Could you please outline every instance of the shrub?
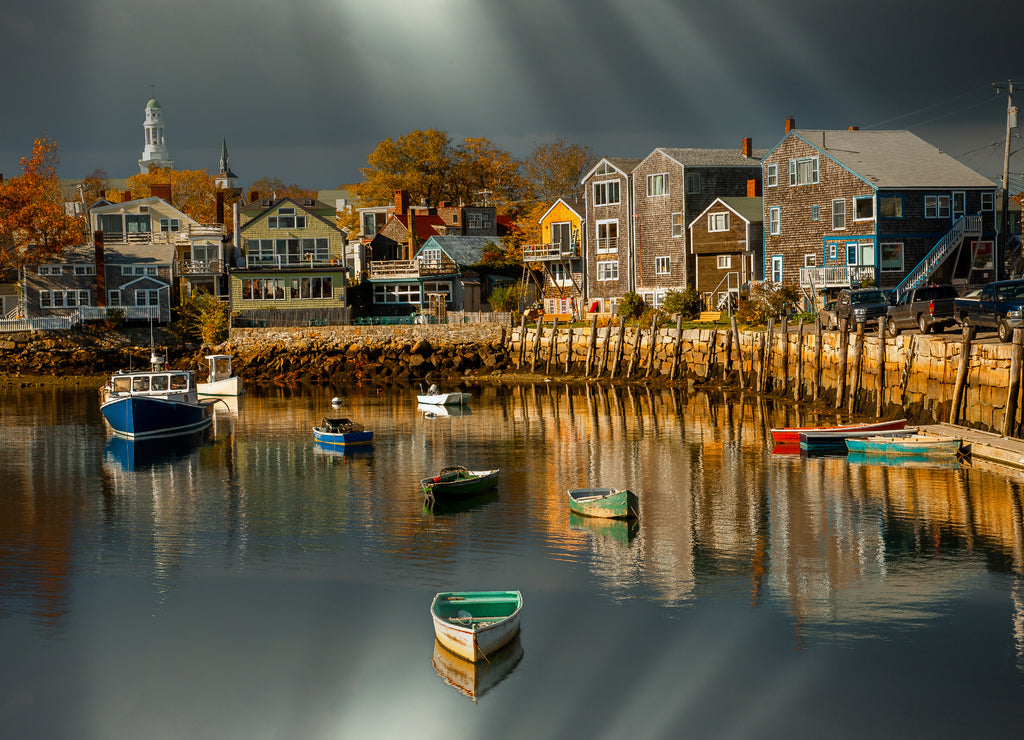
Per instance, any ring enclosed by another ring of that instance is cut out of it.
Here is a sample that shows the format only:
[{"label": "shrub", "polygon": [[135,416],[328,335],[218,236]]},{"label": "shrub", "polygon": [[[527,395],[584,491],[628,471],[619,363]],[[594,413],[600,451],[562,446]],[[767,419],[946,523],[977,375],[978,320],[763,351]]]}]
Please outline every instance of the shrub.
[{"label": "shrub", "polygon": [[227,303],[219,300],[205,291],[200,291],[183,300],[178,310],[178,329],[183,335],[208,343],[217,343],[225,340],[229,333],[229,307]]},{"label": "shrub", "polygon": [[672,290],[667,292],[663,303],[662,308],[668,315],[679,313],[685,318],[691,318],[699,313],[702,307],[702,301],[700,296],[693,287],[688,287],[682,291]]},{"label": "shrub", "polygon": [[488,297],[488,301],[494,311],[499,312],[520,310],[523,293],[520,283],[512,283],[505,286],[499,286],[494,288]]},{"label": "shrub", "polygon": [[747,324],[763,324],[770,318],[781,318],[782,314],[790,313],[795,310],[795,305],[799,298],[799,290],[793,285],[780,285],[769,282],[761,282],[752,285],[748,294],[740,299],[737,311],[737,320]]},{"label": "shrub", "polygon": [[642,313],[644,309],[644,303],[642,298],[636,293],[631,291],[626,293],[618,303],[617,315],[624,320],[634,319],[639,317]]}]

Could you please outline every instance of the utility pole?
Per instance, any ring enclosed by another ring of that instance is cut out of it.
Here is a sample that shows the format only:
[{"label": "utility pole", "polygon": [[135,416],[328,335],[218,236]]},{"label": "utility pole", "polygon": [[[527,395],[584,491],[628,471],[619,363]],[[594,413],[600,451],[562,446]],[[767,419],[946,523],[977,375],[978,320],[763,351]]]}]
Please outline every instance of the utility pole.
[{"label": "utility pole", "polygon": [[[996,280],[1002,279],[1003,274],[1001,259],[1005,261],[1009,227],[1008,205],[1010,141],[1011,129],[1017,127],[1017,109],[1013,106],[1012,97],[1014,90],[1014,85],[1013,81],[1008,81],[1005,87],[1008,97],[1006,121],[1005,146],[1002,180],[1001,213],[1001,222],[999,228],[999,237],[997,247],[993,255],[993,266]],[[1004,86],[997,84],[993,85],[997,93],[1003,90]]]}]

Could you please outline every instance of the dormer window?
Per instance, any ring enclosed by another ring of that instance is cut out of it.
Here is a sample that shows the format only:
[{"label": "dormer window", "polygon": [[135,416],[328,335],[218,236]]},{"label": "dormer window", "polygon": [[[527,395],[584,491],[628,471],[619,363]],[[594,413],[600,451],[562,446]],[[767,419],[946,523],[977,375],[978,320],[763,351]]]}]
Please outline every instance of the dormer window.
[{"label": "dormer window", "polygon": [[306,227],[306,219],[305,215],[295,215],[295,207],[282,207],[277,210],[277,215],[268,217],[268,229],[293,229]]}]

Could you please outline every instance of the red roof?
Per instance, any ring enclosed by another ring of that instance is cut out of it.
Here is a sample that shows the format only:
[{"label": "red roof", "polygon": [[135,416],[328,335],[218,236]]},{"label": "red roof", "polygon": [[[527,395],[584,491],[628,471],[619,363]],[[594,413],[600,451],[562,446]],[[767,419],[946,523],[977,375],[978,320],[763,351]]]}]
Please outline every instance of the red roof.
[{"label": "red roof", "polygon": [[[433,236],[440,235],[443,231],[439,231],[434,227],[446,225],[444,221],[440,216],[434,215],[426,215],[416,214],[415,218],[416,234],[417,239],[425,240]],[[401,223],[408,232],[409,228],[409,216],[407,215],[394,215],[393,217]]]}]

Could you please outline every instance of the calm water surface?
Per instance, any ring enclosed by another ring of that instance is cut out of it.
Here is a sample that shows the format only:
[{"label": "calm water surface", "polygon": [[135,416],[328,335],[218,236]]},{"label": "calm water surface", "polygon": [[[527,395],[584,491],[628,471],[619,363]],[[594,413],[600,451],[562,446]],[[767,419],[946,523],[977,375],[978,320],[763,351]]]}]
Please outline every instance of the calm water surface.
[{"label": "calm water surface", "polygon": [[[200,439],[130,445],[107,436],[94,391],[25,391],[0,396],[0,656],[0,735],[29,738],[387,738],[1019,737],[1024,695],[1024,524],[1020,476],[997,470],[774,455],[766,442],[770,426],[811,421],[754,400],[665,391],[544,386],[475,389],[470,407],[452,416],[429,416],[403,391],[344,394],[343,414],[376,431],[373,448],[354,454],[325,453],[313,444],[310,427],[331,411],[332,388],[255,392],[218,411],[214,431]],[[525,594],[521,637],[477,671],[435,646],[428,608],[436,590],[519,589]],[[425,512],[417,480],[451,464],[503,469],[499,487],[457,510]],[[589,484],[632,488],[641,498],[637,525],[570,517],[564,491]]]}]

